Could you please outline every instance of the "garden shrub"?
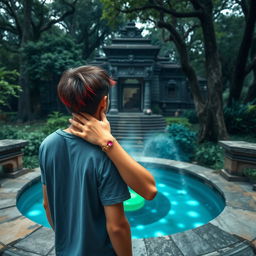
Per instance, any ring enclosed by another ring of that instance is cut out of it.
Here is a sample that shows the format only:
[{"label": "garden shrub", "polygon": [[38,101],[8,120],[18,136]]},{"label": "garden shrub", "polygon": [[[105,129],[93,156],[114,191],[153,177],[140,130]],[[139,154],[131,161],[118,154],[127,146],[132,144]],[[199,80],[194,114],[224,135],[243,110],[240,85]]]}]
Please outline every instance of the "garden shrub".
[{"label": "garden shrub", "polygon": [[48,117],[46,124],[43,129],[44,133],[49,134],[57,130],[58,129],[64,129],[68,127],[69,123],[68,122],[68,118],[69,120],[70,116],[66,116],[59,112],[52,112]]},{"label": "garden shrub", "polygon": [[254,168],[246,168],[243,170],[243,174],[251,180],[256,182],[256,169]]},{"label": "garden shrub", "polygon": [[167,125],[177,124],[181,124],[189,128],[191,127],[191,123],[190,125],[188,118],[184,117],[167,117],[165,118]]},{"label": "garden shrub", "polygon": [[1,125],[0,133],[0,137],[1,141],[3,139],[17,139],[17,133],[18,129],[21,129],[17,126],[9,125]]},{"label": "garden shrub", "polygon": [[196,141],[196,133],[192,131],[188,128],[185,126],[181,124],[174,124],[167,126],[166,131],[169,137],[169,138],[173,139],[173,140],[179,149],[180,152],[185,154],[188,159],[192,159],[192,158],[194,154]]},{"label": "garden shrub", "polygon": [[22,127],[17,125],[15,126],[8,125],[4,125],[0,131],[0,139],[21,139],[29,141],[27,145],[23,150],[25,156],[29,156],[38,155],[38,153],[39,147],[41,143],[46,136],[47,135],[40,130],[42,129],[39,129],[35,131],[30,131],[30,126],[24,126]]},{"label": "garden shrub", "polygon": [[193,124],[197,124],[199,122],[198,119],[197,115],[195,110],[185,110],[182,115],[186,118],[188,119],[189,123]]},{"label": "garden shrub", "polygon": [[164,133],[162,134],[152,135],[146,142],[144,148],[143,155],[146,156],[154,157],[163,158],[174,160],[186,161],[187,159],[185,155],[180,152],[173,139],[172,139],[168,136],[169,135]]},{"label": "garden shrub", "polygon": [[204,142],[206,143],[199,144],[196,149],[195,156],[195,160],[196,160],[198,164],[215,169],[219,169],[223,168],[223,164],[224,158],[223,150],[219,145],[212,142]]},{"label": "garden shrub", "polygon": [[227,128],[228,132],[231,134],[237,134],[241,133],[246,134],[246,133],[253,134],[253,130],[255,136],[256,124],[256,104],[251,103],[243,104],[239,102],[234,102],[231,107],[225,107],[224,110],[224,115]]},{"label": "garden shrub", "polygon": [[23,166],[26,168],[33,169],[39,167],[39,160],[38,155],[28,156],[24,155],[23,158]]}]

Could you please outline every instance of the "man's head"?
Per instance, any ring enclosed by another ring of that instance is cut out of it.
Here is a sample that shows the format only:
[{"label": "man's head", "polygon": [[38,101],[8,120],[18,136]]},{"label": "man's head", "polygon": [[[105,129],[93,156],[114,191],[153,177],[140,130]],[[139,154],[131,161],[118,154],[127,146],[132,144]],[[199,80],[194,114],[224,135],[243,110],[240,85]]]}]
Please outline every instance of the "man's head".
[{"label": "man's head", "polygon": [[58,95],[60,99],[70,112],[75,113],[87,113],[93,115],[95,115],[104,108],[106,109],[108,104],[108,97],[109,89],[114,83],[114,82],[105,71],[99,67],[95,66],[82,66],[77,68],[67,70],[63,74],[58,85]]}]

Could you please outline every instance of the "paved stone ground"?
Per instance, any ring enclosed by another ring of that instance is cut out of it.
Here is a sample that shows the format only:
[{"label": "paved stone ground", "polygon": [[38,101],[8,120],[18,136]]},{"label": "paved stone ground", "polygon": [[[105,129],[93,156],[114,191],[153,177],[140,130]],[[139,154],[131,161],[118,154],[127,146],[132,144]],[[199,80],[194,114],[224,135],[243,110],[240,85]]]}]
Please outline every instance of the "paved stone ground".
[{"label": "paved stone ground", "polygon": [[[253,192],[252,186],[247,183],[237,182],[229,182],[225,180],[218,174],[212,170],[195,165],[168,160],[141,157],[136,160],[143,162],[144,161],[172,166],[178,169],[185,169],[200,176],[205,180],[209,180],[215,184],[225,195],[227,205],[221,214],[216,218],[207,224],[194,229],[168,236],[144,239],[133,239],[133,256],[218,256],[222,255],[229,256],[233,255],[242,256],[254,256],[253,248],[256,248],[256,192]],[[41,174],[38,168],[15,179],[7,179],[1,180],[0,195],[0,255],[7,256],[54,256],[54,234],[52,230],[35,223],[23,216],[21,214],[16,207],[16,198],[17,194],[25,184],[29,183]]]}]

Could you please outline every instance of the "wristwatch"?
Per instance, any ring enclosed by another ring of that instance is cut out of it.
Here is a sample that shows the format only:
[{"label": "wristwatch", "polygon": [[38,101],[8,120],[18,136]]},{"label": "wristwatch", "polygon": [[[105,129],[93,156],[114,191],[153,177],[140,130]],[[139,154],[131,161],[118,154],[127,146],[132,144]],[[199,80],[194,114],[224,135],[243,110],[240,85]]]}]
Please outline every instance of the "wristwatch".
[{"label": "wristwatch", "polygon": [[113,142],[114,144],[115,139],[111,140],[109,140],[106,145],[104,145],[100,148],[102,148],[102,151],[107,152],[113,147]]}]

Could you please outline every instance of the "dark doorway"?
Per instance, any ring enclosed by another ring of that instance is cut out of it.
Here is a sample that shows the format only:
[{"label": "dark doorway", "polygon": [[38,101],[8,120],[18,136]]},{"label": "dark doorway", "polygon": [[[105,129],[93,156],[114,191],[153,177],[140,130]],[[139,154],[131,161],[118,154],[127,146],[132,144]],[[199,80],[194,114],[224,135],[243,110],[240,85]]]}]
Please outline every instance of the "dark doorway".
[{"label": "dark doorway", "polygon": [[142,87],[142,83],[140,79],[130,78],[126,78],[128,79],[122,79],[121,82],[121,96],[122,94],[121,107],[122,111],[127,112],[138,112],[142,111],[142,107],[141,109],[142,103],[142,93],[141,95]]}]

